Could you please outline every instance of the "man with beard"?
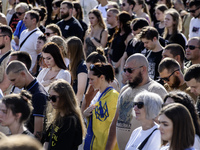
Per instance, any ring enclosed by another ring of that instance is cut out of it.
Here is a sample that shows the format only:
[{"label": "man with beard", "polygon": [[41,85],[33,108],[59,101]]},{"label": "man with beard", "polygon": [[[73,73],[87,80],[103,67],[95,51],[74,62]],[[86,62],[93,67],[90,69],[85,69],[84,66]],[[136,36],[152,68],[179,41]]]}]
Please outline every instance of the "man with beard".
[{"label": "man with beard", "polygon": [[77,19],[76,19],[72,16],[74,7],[72,3],[73,2],[66,1],[64,1],[61,3],[60,12],[62,20],[57,23],[57,24],[60,28],[63,36],[66,38],[70,37],[71,36],[75,36],[79,37],[83,42],[83,32],[84,34],[82,27]]},{"label": "man with beard", "polygon": [[120,150],[124,150],[132,132],[134,129],[140,126],[139,122],[135,119],[135,114],[131,111],[133,111],[133,100],[136,95],[140,92],[144,90],[146,90],[150,92],[154,92],[158,94],[163,98],[164,98],[167,93],[163,86],[158,83],[150,78],[148,74],[148,62],[144,55],[138,53],[130,56],[126,61],[124,68],[125,76],[126,74],[129,84],[125,86],[121,89],[118,101],[118,104],[115,116],[111,124],[106,148],[108,150],[112,149],[116,143],[117,142]]},{"label": "man with beard", "polygon": [[[5,71],[9,57],[10,54],[12,50],[11,49],[11,45],[12,35],[13,33],[11,27],[10,27],[6,25],[0,25],[0,88],[3,92],[5,96],[6,95],[10,93],[12,86],[11,84],[10,86],[10,82],[6,75]],[[0,131],[6,134],[9,134],[9,129],[6,127],[4,127],[0,126]]]},{"label": "man with beard", "polygon": [[184,76],[181,70],[181,68],[179,64],[175,59],[169,58],[164,58],[160,63],[158,67],[158,71],[160,75],[160,79],[163,80],[165,89],[169,92],[173,90],[180,90],[185,92],[189,94],[194,100],[196,103],[196,98],[195,94],[191,93],[189,88],[186,83],[184,79]]}]

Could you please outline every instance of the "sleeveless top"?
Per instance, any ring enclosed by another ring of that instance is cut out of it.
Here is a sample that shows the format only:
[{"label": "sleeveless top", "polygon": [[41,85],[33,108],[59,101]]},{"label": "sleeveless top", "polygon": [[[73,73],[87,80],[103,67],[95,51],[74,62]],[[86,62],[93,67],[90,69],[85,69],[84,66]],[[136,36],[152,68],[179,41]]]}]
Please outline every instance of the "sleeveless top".
[{"label": "sleeveless top", "polygon": [[[91,53],[95,51],[96,51],[96,47],[91,40],[90,37],[87,37],[85,40],[86,46],[87,44],[86,57]],[[101,42],[102,34],[104,30],[103,28],[100,34],[100,39],[97,39],[95,36],[94,38],[96,42],[100,43]]]}]

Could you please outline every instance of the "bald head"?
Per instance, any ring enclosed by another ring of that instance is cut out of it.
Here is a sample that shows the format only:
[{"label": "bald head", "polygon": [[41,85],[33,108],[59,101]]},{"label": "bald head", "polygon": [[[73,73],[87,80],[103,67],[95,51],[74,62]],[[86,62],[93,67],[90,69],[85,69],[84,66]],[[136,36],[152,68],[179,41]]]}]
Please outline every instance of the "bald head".
[{"label": "bald head", "polygon": [[126,63],[129,62],[131,62],[137,65],[138,66],[144,66],[148,68],[148,61],[144,55],[137,53],[138,54],[134,54],[129,57],[126,61]]}]

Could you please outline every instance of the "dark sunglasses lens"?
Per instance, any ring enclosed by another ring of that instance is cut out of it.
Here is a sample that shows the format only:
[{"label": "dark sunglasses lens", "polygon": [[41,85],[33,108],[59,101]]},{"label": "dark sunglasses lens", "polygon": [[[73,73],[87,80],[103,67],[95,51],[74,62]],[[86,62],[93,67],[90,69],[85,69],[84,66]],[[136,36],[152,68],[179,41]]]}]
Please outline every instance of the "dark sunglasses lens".
[{"label": "dark sunglasses lens", "polygon": [[188,49],[194,50],[195,48],[195,46],[191,45],[187,46],[190,48]]},{"label": "dark sunglasses lens", "polygon": [[52,102],[56,102],[56,96],[49,96],[49,102],[51,99]]},{"label": "dark sunglasses lens", "polygon": [[44,33],[48,36],[50,36],[50,33]]},{"label": "dark sunglasses lens", "polygon": [[144,103],[142,102],[138,102],[137,105],[138,109],[141,109],[143,107]]},{"label": "dark sunglasses lens", "polygon": [[16,12],[17,15],[21,16],[23,14],[20,12]]},{"label": "dark sunglasses lens", "polygon": [[164,81],[169,81],[169,79],[167,78],[160,78]]},{"label": "dark sunglasses lens", "polygon": [[127,5],[124,3],[122,3],[123,8],[125,6]]},{"label": "dark sunglasses lens", "polygon": [[132,70],[129,68],[128,68],[124,69],[124,72],[128,71],[126,72],[131,73],[132,73]]}]

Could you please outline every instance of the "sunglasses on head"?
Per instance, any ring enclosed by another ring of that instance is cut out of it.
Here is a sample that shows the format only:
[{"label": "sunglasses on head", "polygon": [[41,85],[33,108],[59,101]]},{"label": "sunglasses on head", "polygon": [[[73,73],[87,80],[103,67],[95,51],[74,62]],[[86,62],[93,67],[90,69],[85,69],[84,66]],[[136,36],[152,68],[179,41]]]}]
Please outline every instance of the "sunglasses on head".
[{"label": "sunglasses on head", "polygon": [[53,102],[57,102],[56,101],[59,96],[53,95],[52,96],[48,96],[48,100]]},{"label": "sunglasses on head", "polygon": [[99,71],[101,73],[103,73],[100,69],[93,64],[90,65],[90,70],[94,70],[95,69]]},{"label": "sunglasses on head", "polygon": [[177,71],[179,71],[179,69],[178,69],[174,71],[167,77],[159,78],[164,81],[169,82],[170,77]]},{"label": "sunglasses on head", "polygon": [[142,67],[144,66],[139,66],[141,67],[131,68],[124,68],[124,72],[128,71],[126,72],[131,73],[133,72],[133,71]]},{"label": "sunglasses on head", "polygon": [[16,12],[16,16],[17,15],[21,16],[24,12]]},{"label": "sunglasses on head", "polygon": [[138,110],[139,109],[143,108],[144,104],[143,102],[134,102],[133,107],[137,106]]},{"label": "sunglasses on head", "polygon": [[197,48],[200,48],[200,47],[197,47],[193,45],[187,45],[185,46],[186,50],[188,48],[191,50],[193,50]]}]

